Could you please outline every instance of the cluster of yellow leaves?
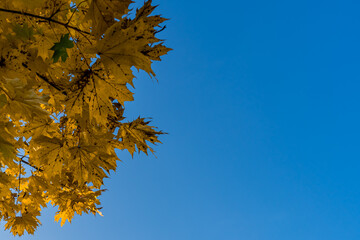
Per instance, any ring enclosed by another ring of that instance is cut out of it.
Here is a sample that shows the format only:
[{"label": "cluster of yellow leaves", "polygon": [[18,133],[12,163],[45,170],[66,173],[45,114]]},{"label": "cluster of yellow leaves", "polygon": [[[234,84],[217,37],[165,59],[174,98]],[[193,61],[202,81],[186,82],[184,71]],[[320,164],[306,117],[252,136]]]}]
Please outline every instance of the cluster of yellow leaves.
[{"label": "cluster of yellow leaves", "polygon": [[32,234],[41,223],[38,219],[42,210],[50,204],[59,207],[54,219],[63,225],[66,221],[71,221],[75,213],[80,215],[84,213],[100,214],[99,197],[103,191],[103,181],[111,172],[116,170],[118,158],[114,149],[128,150],[132,155],[135,151],[154,152],[147,143],[159,143],[158,136],[162,132],[149,125],[149,121],[139,118],[131,122],[126,122],[124,115],[124,102],[133,100],[133,94],[128,87],[133,85],[132,67],[146,71],[151,76],[156,76],[151,67],[152,61],[157,61],[170,50],[155,35],[163,29],[160,25],[167,19],[152,14],[155,7],[151,5],[151,0],[146,1],[141,8],[136,10],[134,18],[130,16],[132,0],[1,0],[0,5],[0,220],[6,221],[5,228],[10,230],[14,235],[21,235],[25,232]]}]

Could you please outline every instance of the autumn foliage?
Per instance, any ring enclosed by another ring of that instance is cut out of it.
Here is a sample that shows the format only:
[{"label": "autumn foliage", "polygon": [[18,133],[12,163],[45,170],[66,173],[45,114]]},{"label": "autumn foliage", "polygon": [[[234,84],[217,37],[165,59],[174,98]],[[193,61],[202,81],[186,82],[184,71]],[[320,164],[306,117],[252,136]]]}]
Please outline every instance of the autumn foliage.
[{"label": "autumn foliage", "polygon": [[118,158],[114,149],[127,150],[132,154],[136,151],[152,151],[148,144],[160,142],[157,137],[162,132],[149,125],[149,121],[141,117],[128,123],[124,115],[124,102],[135,100],[128,86],[133,86],[133,69],[145,70],[150,76],[156,76],[150,65],[169,51],[155,35],[165,28],[160,26],[166,19],[152,13],[155,8],[149,0],[139,10],[131,10],[132,0],[0,0],[0,188],[0,219],[6,222],[5,227],[15,235],[21,235],[26,231],[32,235],[40,223],[38,219],[42,210],[50,204],[59,207],[55,219],[63,224],[73,218],[74,214],[90,213],[99,214],[99,197],[103,191],[103,180],[109,175],[111,170],[116,171]]}]

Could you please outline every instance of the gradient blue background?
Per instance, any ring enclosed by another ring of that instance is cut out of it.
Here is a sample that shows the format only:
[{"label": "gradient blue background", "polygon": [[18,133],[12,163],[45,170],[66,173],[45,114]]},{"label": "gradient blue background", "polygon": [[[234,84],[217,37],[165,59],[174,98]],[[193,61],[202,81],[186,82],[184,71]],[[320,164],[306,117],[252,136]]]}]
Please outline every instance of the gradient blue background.
[{"label": "gradient blue background", "polygon": [[[347,0],[338,1],[324,0],[267,1],[263,0],[241,1],[176,1],[154,0],[159,6],[157,12],[171,19],[167,24],[167,29],[159,35],[175,50],[154,66],[159,83],[141,74],[136,82],[135,102],[127,104],[127,114],[132,120],[139,115],[153,117],[155,125],[170,134],[160,138],[165,143],[156,147],[157,157],[136,156],[132,160],[128,153],[119,153],[124,162],[106,183],[107,192],[102,197],[104,217],[89,215],[75,218],[72,223],[61,228],[58,223],[53,223],[54,209],[49,209],[41,219],[43,224],[33,237],[26,236],[22,239],[51,240],[75,239],[166,240],[354,240],[360,239],[360,153],[359,149],[360,61],[360,2]],[[14,239],[8,233],[0,231],[0,240]]]}]

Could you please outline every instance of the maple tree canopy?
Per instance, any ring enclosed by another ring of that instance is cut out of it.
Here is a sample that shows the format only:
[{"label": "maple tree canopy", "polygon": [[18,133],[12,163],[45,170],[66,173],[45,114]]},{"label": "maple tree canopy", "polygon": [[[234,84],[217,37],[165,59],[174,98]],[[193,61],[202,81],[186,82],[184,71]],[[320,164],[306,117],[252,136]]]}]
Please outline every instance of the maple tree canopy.
[{"label": "maple tree canopy", "polygon": [[15,235],[22,235],[25,231],[32,235],[40,223],[38,219],[42,210],[50,204],[59,207],[54,219],[62,224],[73,219],[74,214],[90,213],[99,214],[99,197],[103,191],[103,181],[111,172],[116,170],[118,158],[114,149],[128,150],[132,154],[136,151],[153,151],[147,144],[159,142],[158,135],[163,133],[148,125],[149,121],[141,117],[131,122],[126,122],[124,115],[124,102],[133,100],[133,94],[128,88],[132,83],[134,77],[132,67],[146,71],[150,76],[156,76],[151,68],[151,64],[169,51],[155,35],[165,28],[160,26],[166,19],[152,13],[156,6],[151,6],[151,0],[145,2],[142,7],[134,12],[129,8],[132,0],[0,0],[0,188],[0,218],[6,222],[5,227]]}]

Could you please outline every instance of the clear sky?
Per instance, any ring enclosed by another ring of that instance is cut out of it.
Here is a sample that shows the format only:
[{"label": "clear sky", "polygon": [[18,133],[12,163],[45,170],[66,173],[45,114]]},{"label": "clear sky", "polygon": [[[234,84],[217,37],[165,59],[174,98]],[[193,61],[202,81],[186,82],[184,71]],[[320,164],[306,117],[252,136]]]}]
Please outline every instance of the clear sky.
[{"label": "clear sky", "polygon": [[[75,218],[72,223],[62,227],[53,221],[54,209],[49,208],[41,219],[43,224],[33,237],[25,236],[21,239],[40,240],[86,239],[91,240],[281,240],[360,240],[360,137],[360,81],[360,1],[351,0],[313,0],[191,1],[153,0],[159,7],[157,12],[171,19],[161,36],[173,51],[154,67],[159,83],[140,73],[136,81],[135,102],[127,105],[127,114],[131,120],[139,115],[153,118],[153,124],[170,134],[161,137],[163,144],[155,147],[157,157],[135,156],[133,160],[128,153],[119,153],[123,161],[116,174],[106,181],[107,192],[101,197],[104,217],[89,215]],[[0,240],[13,239],[8,232],[0,231]]]}]

